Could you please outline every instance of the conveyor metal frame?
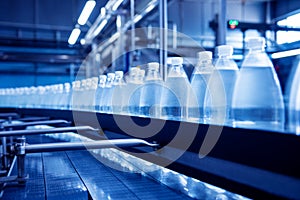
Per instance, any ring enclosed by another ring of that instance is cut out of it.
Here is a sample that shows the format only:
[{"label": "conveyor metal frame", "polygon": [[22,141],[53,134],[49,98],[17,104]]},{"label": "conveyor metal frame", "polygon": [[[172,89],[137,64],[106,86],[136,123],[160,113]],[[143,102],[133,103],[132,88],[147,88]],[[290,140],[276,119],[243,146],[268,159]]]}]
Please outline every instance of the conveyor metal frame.
[{"label": "conveyor metal frame", "polygon": [[45,152],[64,151],[71,150],[97,149],[109,148],[124,147],[128,147],[147,146],[155,148],[159,146],[158,144],[154,143],[150,143],[146,141],[139,139],[126,139],[104,140],[99,141],[77,142],[62,142],[58,143],[40,144],[34,144],[32,145],[26,144],[26,140],[24,136],[23,138],[18,138],[18,142],[15,145],[14,152],[17,158],[17,167],[18,175],[14,176],[0,177],[0,183],[14,182],[18,182],[20,184],[25,184],[27,178],[25,166],[25,158],[26,154],[30,153]]}]

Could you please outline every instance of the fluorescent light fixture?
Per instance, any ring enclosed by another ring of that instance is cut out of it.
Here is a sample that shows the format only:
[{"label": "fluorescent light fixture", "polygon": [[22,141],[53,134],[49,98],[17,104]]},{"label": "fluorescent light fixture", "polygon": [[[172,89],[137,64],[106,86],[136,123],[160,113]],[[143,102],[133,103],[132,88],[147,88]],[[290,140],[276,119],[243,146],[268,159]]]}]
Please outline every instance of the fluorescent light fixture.
[{"label": "fluorescent light fixture", "polygon": [[96,4],[97,3],[93,0],[88,0],[85,5],[78,19],[78,24],[82,25],[86,24],[87,21]]},{"label": "fluorescent light fixture", "polygon": [[71,45],[75,44],[81,32],[81,30],[80,29],[76,27],[76,28],[73,29],[68,40],[68,43]]},{"label": "fluorescent light fixture", "polygon": [[85,45],[86,44],[86,40],[82,38],[80,41],[81,45]]},{"label": "fluorescent light fixture", "polygon": [[122,22],[121,17],[122,16],[118,15],[116,20],[116,24],[117,28],[121,28]]},{"label": "fluorescent light fixture", "polygon": [[104,7],[102,7],[100,12],[102,17],[104,17],[106,14],[106,8]]},{"label": "fluorescent light fixture", "polygon": [[135,15],[133,22],[134,20],[134,24],[135,23],[139,22],[142,18],[142,15],[138,14],[139,15]]},{"label": "fluorescent light fixture", "polygon": [[242,55],[238,55],[234,54],[233,56],[232,54],[232,59],[237,60],[243,60],[244,56]]},{"label": "fluorescent light fixture", "polygon": [[100,33],[107,23],[109,21],[106,19],[104,19],[99,25],[95,31],[94,32],[94,36],[96,36]]},{"label": "fluorescent light fixture", "polygon": [[153,3],[148,6],[145,10],[146,13],[148,13],[154,9],[156,5],[155,4],[155,0]]},{"label": "fluorescent light fixture", "polygon": [[296,49],[292,50],[284,51],[280,52],[274,53],[271,55],[271,58],[276,59],[286,57],[300,55],[300,49]]},{"label": "fluorescent light fixture", "polygon": [[116,11],[123,1],[124,0],[117,0],[114,5],[113,5],[111,9],[113,10],[111,11]]}]

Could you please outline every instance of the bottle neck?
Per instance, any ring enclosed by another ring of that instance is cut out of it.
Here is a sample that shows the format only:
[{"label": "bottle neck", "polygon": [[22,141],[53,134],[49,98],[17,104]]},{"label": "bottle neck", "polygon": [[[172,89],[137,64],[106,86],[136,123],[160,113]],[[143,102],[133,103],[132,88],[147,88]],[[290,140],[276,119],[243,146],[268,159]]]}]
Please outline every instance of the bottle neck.
[{"label": "bottle neck", "polygon": [[253,48],[249,49],[249,53],[261,53],[265,52],[265,49],[261,47],[259,48],[260,47],[256,48]]},{"label": "bottle neck", "polygon": [[160,79],[160,76],[158,71],[156,70],[149,70],[147,76],[146,75],[146,80],[156,80]]}]

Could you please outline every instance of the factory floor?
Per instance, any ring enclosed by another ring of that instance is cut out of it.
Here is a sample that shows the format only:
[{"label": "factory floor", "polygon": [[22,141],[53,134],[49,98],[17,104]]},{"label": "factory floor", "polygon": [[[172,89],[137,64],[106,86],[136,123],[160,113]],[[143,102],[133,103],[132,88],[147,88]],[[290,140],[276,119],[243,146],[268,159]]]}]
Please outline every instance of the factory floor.
[{"label": "factory floor", "polygon": [[[100,200],[105,199],[140,200],[147,199],[151,200],[156,199],[162,200],[167,199],[177,200],[191,199],[183,194],[173,190],[149,178],[136,173],[131,173],[119,171],[107,166],[98,160],[87,151],[66,151],[64,152],[42,153],[35,153],[26,155],[26,159],[25,168],[28,175],[28,179],[25,185],[21,186],[11,183],[6,186],[2,199],[13,199],[15,200],[28,199],[32,200],[37,199],[65,199],[95,199]],[[31,136],[27,141],[31,144],[45,142],[56,142],[52,139],[44,136]],[[12,175],[16,175],[17,171],[15,166]]]}]

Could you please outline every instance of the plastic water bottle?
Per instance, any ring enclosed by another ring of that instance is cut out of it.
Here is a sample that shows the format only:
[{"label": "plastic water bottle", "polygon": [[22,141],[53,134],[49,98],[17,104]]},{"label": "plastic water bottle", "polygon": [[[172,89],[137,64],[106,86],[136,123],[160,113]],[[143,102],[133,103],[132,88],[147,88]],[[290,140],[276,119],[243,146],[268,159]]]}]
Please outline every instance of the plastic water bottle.
[{"label": "plastic water bottle", "polygon": [[129,101],[132,94],[135,88],[135,82],[139,68],[135,67],[131,67],[129,71],[129,72],[128,76],[125,77],[126,81],[127,85],[126,83],[124,95],[122,108],[124,109],[121,111],[125,114],[130,114],[129,109]]},{"label": "plastic water bottle", "polygon": [[272,63],[265,51],[265,39],[261,37],[256,38],[252,38],[247,41],[247,46],[250,50],[248,54],[245,58],[241,66],[241,70],[234,89],[233,101],[232,105],[233,109],[234,122],[234,126],[249,128],[273,130],[282,130],[284,126],[284,106],[282,93],[278,79]]},{"label": "plastic water bottle", "polygon": [[104,90],[107,77],[106,75],[100,75],[99,78],[99,83],[96,91],[95,100],[95,109],[96,111],[100,111],[101,104],[103,95],[103,92]]},{"label": "plastic water bottle", "polygon": [[134,115],[139,115],[140,111],[139,111],[141,92],[141,87],[142,89],[145,73],[145,71],[135,67],[132,67],[130,71],[125,90],[126,91],[123,102],[123,112],[127,114]]},{"label": "plastic water bottle", "polygon": [[123,71],[116,71],[115,74],[115,78],[113,84],[113,90],[111,99],[112,105],[112,111],[114,114],[118,114],[122,113],[122,109],[124,96],[125,90],[126,85],[124,80],[123,77],[124,74]]},{"label": "plastic water bottle", "polygon": [[102,99],[101,103],[101,107],[100,111],[107,113],[111,113],[112,111],[111,103],[112,99],[113,88],[113,84],[115,76],[115,74],[113,73],[108,73],[107,75],[107,79],[104,90],[103,91]]},{"label": "plastic water bottle", "polygon": [[87,103],[88,101],[87,105],[87,109],[92,111],[93,109],[94,111],[95,105],[95,98],[96,92],[98,85],[98,77],[94,77],[87,79]]},{"label": "plastic water bottle", "polygon": [[210,77],[205,97],[204,109],[205,115],[205,123],[215,124],[222,125],[232,125],[232,117],[231,108],[233,91],[236,80],[238,73],[238,69],[237,65],[231,57],[233,53],[233,49],[232,46],[226,45],[220,45],[216,49],[217,58],[214,65],[215,67]]},{"label": "plastic water bottle", "polygon": [[65,84],[64,82],[63,98],[62,108],[64,109],[68,109],[66,110],[70,109],[71,93],[71,87],[70,83],[66,82]]},{"label": "plastic water bottle", "polygon": [[161,105],[162,113],[161,112],[162,118],[176,120],[186,120],[188,116],[187,110],[189,105],[190,98],[192,93],[192,89],[187,76],[184,70],[182,64],[184,59],[180,57],[173,57],[172,60],[172,65],[169,70],[164,89],[162,93]]},{"label": "plastic water bottle", "polygon": [[288,114],[289,122],[289,131],[296,133],[298,136],[300,133],[300,57],[299,55],[296,61],[296,65],[294,65],[294,69],[292,70],[293,74],[292,81],[290,88],[289,101],[289,116]]},{"label": "plastic water bottle", "polygon": [[146,73],[144,84],[141,89],[140,106],[140,115],[143,116],[155,118],[160,118],[161,114],[160,109],[161,109],[160,104],[163,86],[163,81],[159,73],[159,63],[153,62],[152,63],[148,63],[148,67]]},{"label": "plastic water bottle", "polygon": [[194,105],[189,105],[189,119],[190,121],[194,121],[202,123],[204,123],[204,117],[205,119],[204,110],[204,103],[207,86],[210,76],[214,69],[212,62],[212,52],[208,51],[203,51],[198,53],[198,62],[193,72],[191,79],[191,86],[195,95],[197,99],[197,103]]}]

